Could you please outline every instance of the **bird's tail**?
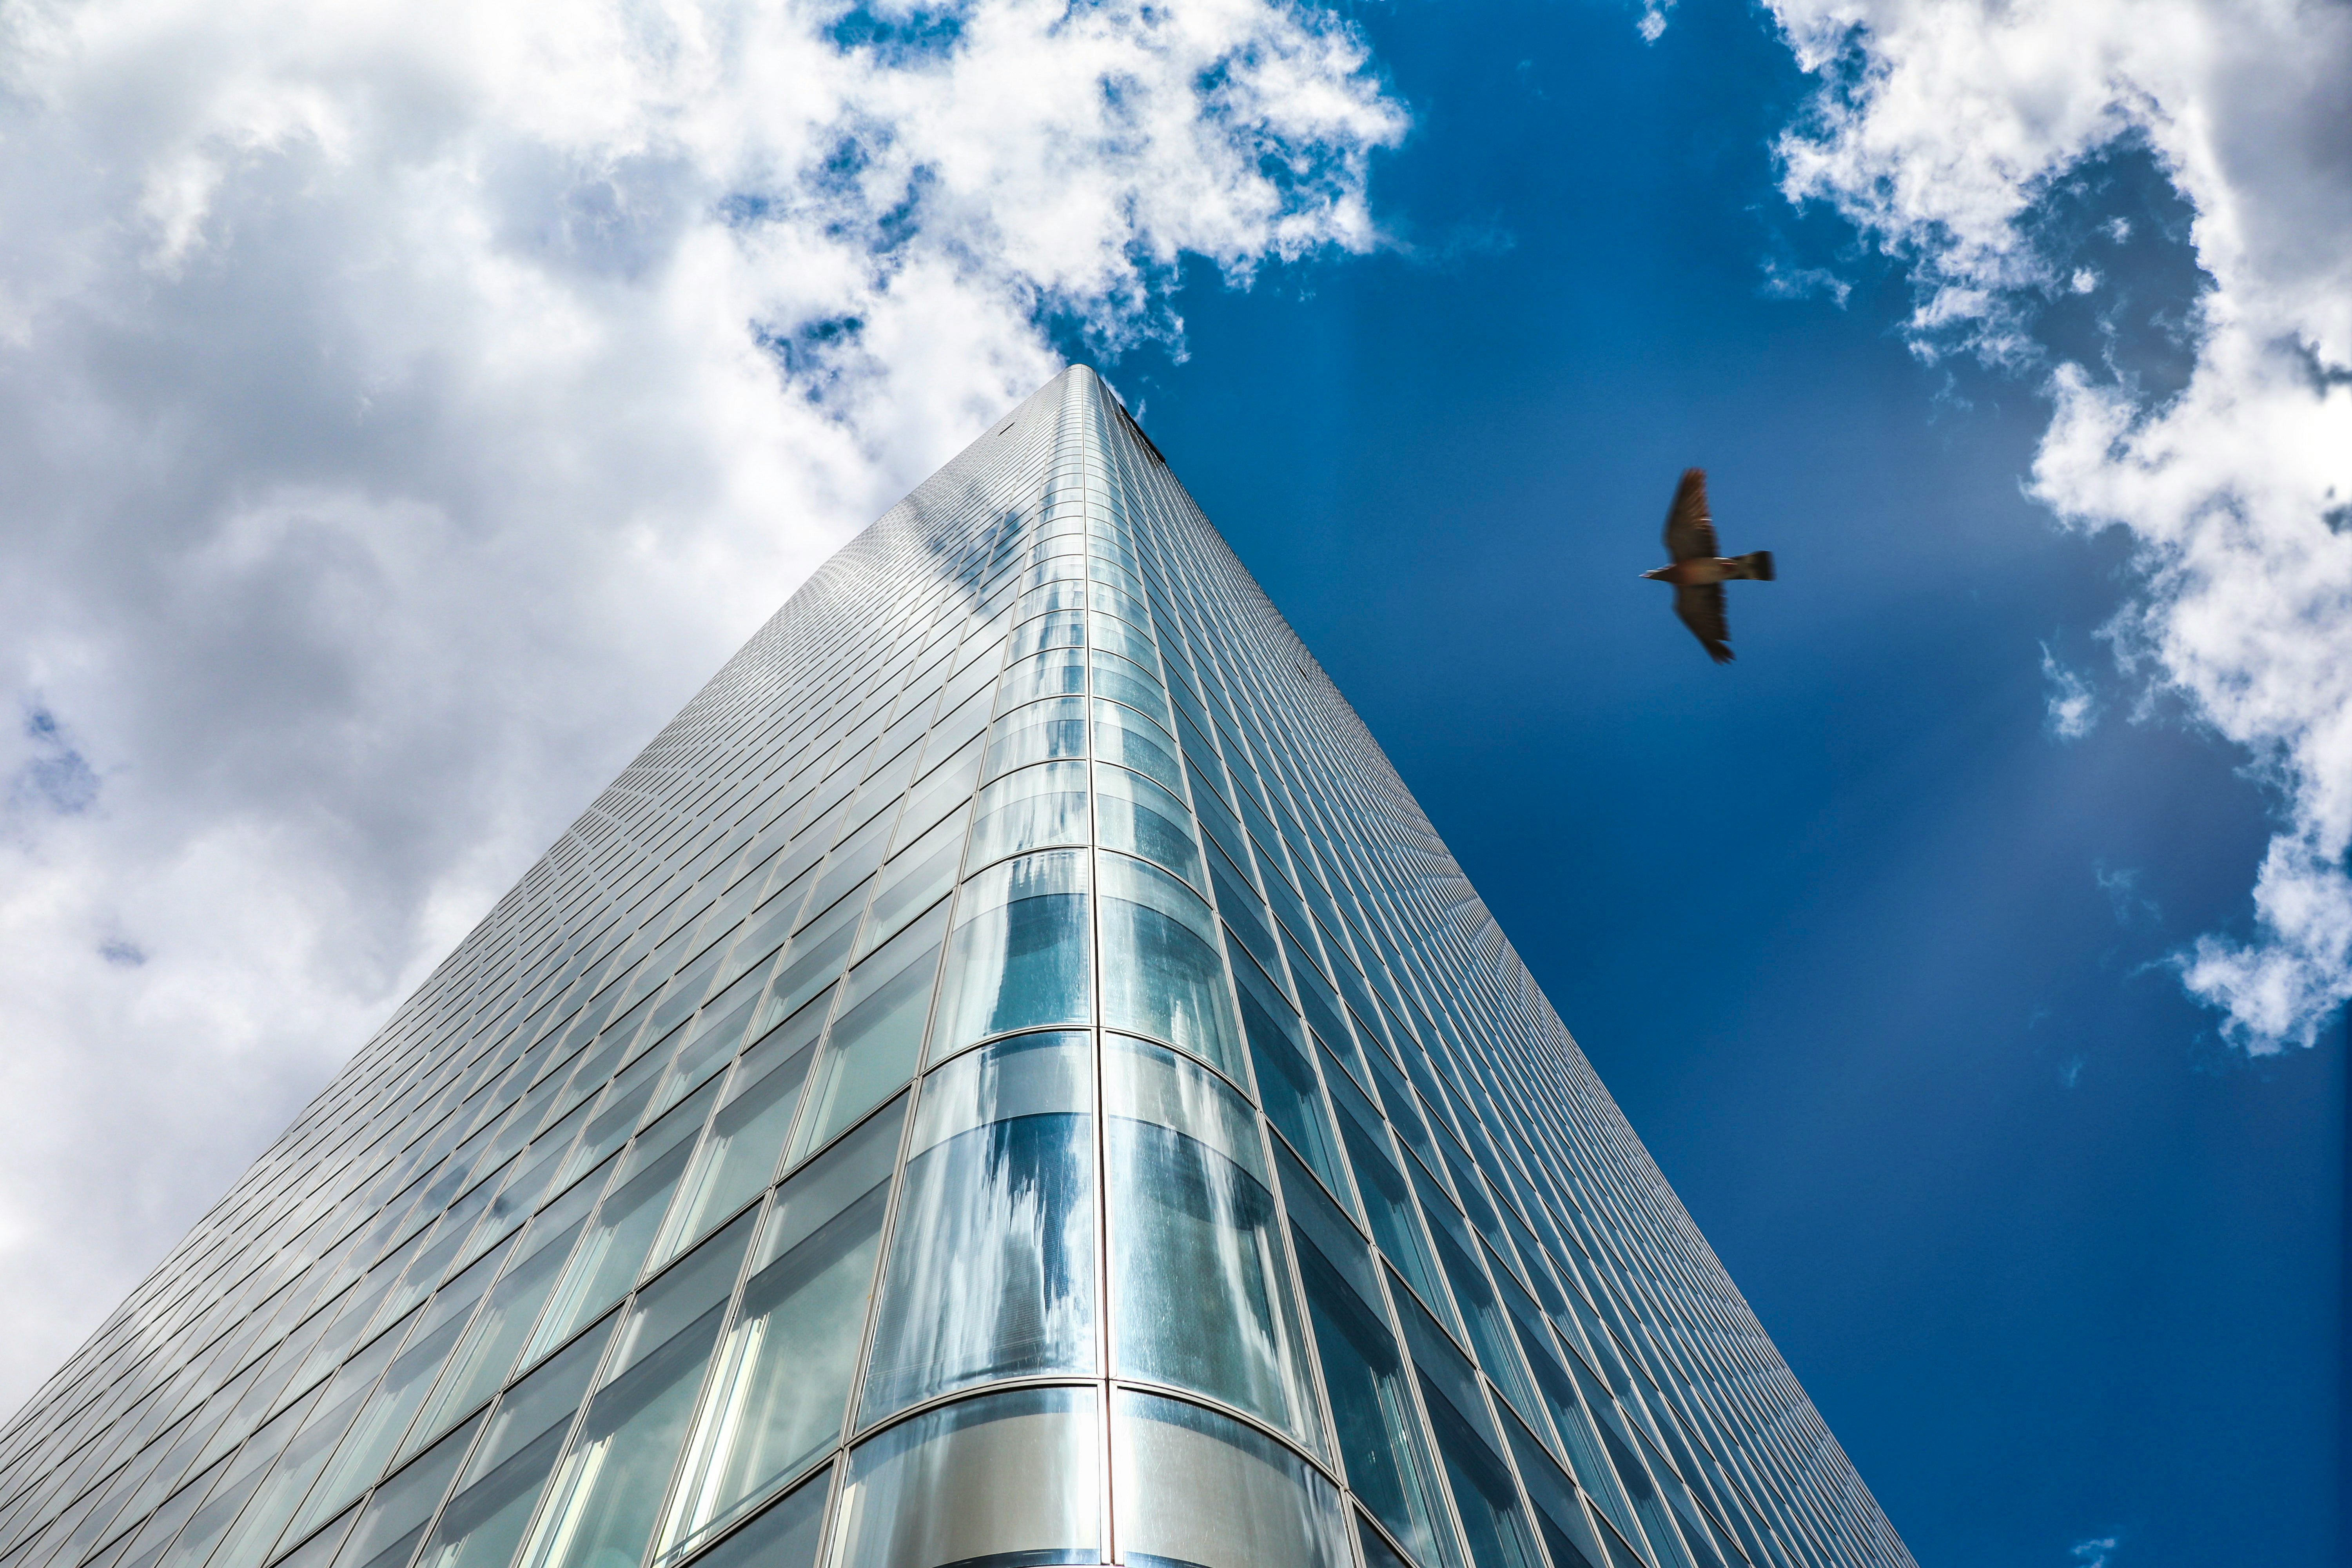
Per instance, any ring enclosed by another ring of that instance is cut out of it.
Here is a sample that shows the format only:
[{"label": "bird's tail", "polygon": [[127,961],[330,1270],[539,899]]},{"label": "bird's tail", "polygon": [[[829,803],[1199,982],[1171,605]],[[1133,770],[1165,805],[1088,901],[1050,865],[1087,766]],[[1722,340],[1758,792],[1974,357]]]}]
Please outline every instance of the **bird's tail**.
[{"label": "bird's tail", "polygon": [[1775,576],[1773,556],[1769,551],[1759,551],[1731,559],[1730,564],[1737,569],[1728,575],[1754,580],[1771,581]]}]

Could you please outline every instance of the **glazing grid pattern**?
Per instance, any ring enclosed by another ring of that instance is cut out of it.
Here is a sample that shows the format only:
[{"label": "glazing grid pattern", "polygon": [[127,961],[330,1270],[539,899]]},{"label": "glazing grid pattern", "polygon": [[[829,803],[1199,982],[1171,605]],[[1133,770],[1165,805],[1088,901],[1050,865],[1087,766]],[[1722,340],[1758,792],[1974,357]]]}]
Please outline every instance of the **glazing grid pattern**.
[{"label": "glazing grid pattern", "polygon": [[1108,390],[1082,367],[1041,390],[819,570],[597,800],[0,1435],[0,1568],[635,1568],[1127,1562],[1432,1568],[1798,1568],[1912,1561],[1687,1215],[1370,734]]}]

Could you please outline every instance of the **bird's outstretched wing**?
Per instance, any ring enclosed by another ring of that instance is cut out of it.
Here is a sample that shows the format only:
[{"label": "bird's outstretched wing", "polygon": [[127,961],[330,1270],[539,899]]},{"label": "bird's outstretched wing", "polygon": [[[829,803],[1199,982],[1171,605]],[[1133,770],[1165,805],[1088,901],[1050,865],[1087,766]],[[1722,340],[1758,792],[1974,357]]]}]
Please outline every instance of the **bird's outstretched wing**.
[{"label": "bird's outstretched wing", "polygon": [[1677,563],[1697,557],[1715,557],[1719,550],[1706,500],[1705,470],[1693,467],[1682,474],[1664,527],[1664,542],[1671,560]]},{"label": "bird's outstretched wing", "polygon": [[1674,611],[1717,664],[1731,662],[1735,656],[1727,645],[1728,634],[1725,590],[1720,583],[1676,587]]}]

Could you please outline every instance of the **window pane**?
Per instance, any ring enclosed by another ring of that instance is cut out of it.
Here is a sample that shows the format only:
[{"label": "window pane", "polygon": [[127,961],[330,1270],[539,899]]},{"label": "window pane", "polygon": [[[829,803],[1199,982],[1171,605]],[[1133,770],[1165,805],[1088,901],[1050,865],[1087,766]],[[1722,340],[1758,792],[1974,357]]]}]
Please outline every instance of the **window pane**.
[{"label": "window pane", "polygon": [[762,1190],[773,1176],[814,1054],[814,1042],[794,1032],[778,1030],[746,1055],[704,1141],[681,1183],[653,1258],[657,1262],[684,1250],[715,1224],[731,1215]]},{"label": "window pane", "polygon": [[790,1015],[834,982],[844,967],[863,910],[862,894],[842,900],[812,921],[795,936],[769,997],[759,1016],[761,1027]]},{"label": "window pane", "polygon": [[420,1337],[396,1359],[317,1481],[291,1529],[297,1539],[351,1502],[383,1471],[463,1331],[464,1321],[453,1320]]},{"label": "window pane", "polygon": [[337,1560],[340,1568],[404,1568],[474,1437],[473,1423],[454,1431],[376,1489],[359,1517]]},{"label": "window pane", "polygon": [[[358,1510],[354,1508],[331,1522],[276,1562],[272,1568],[330,1568]],[[91,1568],[106,1568],[102,1561],[91,1563]]]},{"label": "window pane", "polygon": [[934,1061],[987,1035],[1035,1026],[1091,1021],[1086,858],[1081,851],[1052,851],[1004,862],[969,880],[960,895],[948,952],[931,1053]]},{"label": "window pane", "polygon": [[926,910],[953,889],[963,850],[963,819],[959,816],[939,825],[885,868],[877,882],[870,915],[857,940],[856,952],[861,954],[886,941],[919,912]]},{"label": "window pane", "polygon": [[1092,1389],[1027,1389],[962,1402],[900,1424],[853,1452],[833,1537],[832,1568],[941,1568],[947,1564],[1090,1564],[1101,1561],[1099,1445],[1096,1394]]},{"label": "window pane", "polygon": [[1295,1308],[1290,1300],[1276,1211],[1252,1114],[1232,1089],[1174,1053],[1113,1037],[1108,1045],[1104,1077],[1112,1219],[1115,1372],[1199,1391],[1255,1415],[1319,1450],[1321,1447]]},{"label": "window pane", "polygon": [[982,776],[992,778],[1034,762],[1086,755],[1085,699],[1078,697],[1062,697],[1037,702],[1004,714],[991,726]]},{"label": "window pane", "polygon": [[814,1568],[822,1540],[822,1523],[828,1492],[827,1475],[821,1473],[726,1540],[701,1559],[697,1568]]},{"label": "window pane", "polygon": [[1546,1449],[1517,1423],[1507,1421],[1507,1435],[1532,1504],[1534,1519],[1554,1568],[1593,1568],[1601,1553],[1587,1521],[1576,1500],[1576,1490]]},{"label": "window pane", "polygon": [[557,1288],[526,1359],[536,1359],[620,1299],[637,1278],[674,1191],[690,1156],[690,1147],[682,1142],[631,1175],[626,1156],[613,1192],[607,1195],[572,1258],[561,1285]]},{"label": "window pane", "polygon": [[310,1413],[213,1559],[222,1568],[254,1568],[267,1559],[289,1520],[292,1517],[398,1347],[402,1331],[396,1330],[381,1337],[339,1370],[310,1408]]},{"label": "window pane", "polygon": [[1019,659],[1005,669],[998,689],[998,708],[1004,712],[1045,697],[1083,695],[1086,686],[1085,657],[1081,649],[1049,649],[1036,656]]},{"label": "window pane", "polygon": [[1215,940],[1215,922],[1205,902],[1171,875],[1155,866],[1118,854],[1098,857],[1104,984],[1103,1016],[1105,1024],[1163,1039],[1214,1065],[1232,1078],[1243,1077],[1241,1040]]},{"label": "window pane", "polygon": [[1086,763],[1080,761],[1061,761],[1024,769],[997,780],[982,790],[976,806],[970,863],[978,868],[1012,855],[1056,845],[1082,845],[1087,842],[1088,818]]},{"label": "window pane", "polygon": [[681,1486],[664,1534],[663,1558],[675,1561],[838,1442],[871,1296],[876,1257],[903,1122],[903,1105],[875,1119],[785,1183],[770,1209],[738,1313],[718,1355],[719,1370],[696,1425]]},{"label": "window pane", "polygon": [[596,1185],[592,1179],[541,1213],[516,1249],[514,1257],[452,1358],[419,1425],[430,1432],[467,1413],[495,1393],[511,1369],[579,1234],[585,1226],[585,1209],[593,1200]]},{"label": "window pane", "polygon": [[1297,1456],[1236,1421],[1178,1401],[1121,1388],[1114,1394],[1113,1457],[1119,1552],[1128,1563],[1158,1568],[1350,1568],[1352,1560],[1337,1489]]},{"label": "window pane", "polygon": [[1297,1034],[1296,1017],[1244,952],[1231,950],[1243,1016],[1260,1098],[1267,1117],[1332,1192],[1344,1196],[1349,1190],[1340,1169],[1331,1116]]},{"label": "window pane", "polygon": [[808,1093],[808,1108],[794,1140],[793,1159],[799,1159],[854,1122],[912,1077],[918,1065],[949,910],[943,901],[933,913],[916,922],[855,968],[845,982],[839,1014],[831,1026]]},{"label": "window pane", "polygon": [[1414,1172],[1424,1214],[1433,1221],[1430,1235],[1482,1367],[1516,1407],[1538,1425],[1542,1420],[1499,1300],[1469,1249],[1476,1247],[1448,1200],[1423,1173]]},{"label": "window pane", "polygon": [[1191,816],[1181,798],[1145,776],[1105,765],[1097,770],[1095,783],[1097,805],[1097,836],[1101,846],[1145,857],[1179,874],[1197,888],[1205,886],[1200,853],[1189,825]]},{"label": "window pane", "polygon": [[508,1392],[495,1412],[456,1492],[419,1559],[416,1568],[507,1568],[529,1522],[541,1488],[557,1458],[600,1358],[607,1334],[594,1331],[580,1338]]},{"label": "window pane", "polygon": [[1086,1034],[1018,1037],[950,1063],[925,1080],[885,1282],[860,1424],[865,1425],[917,1401],[992,1378],[1058,1372],[1094,1373],[1095,1276],[1091,1040]]},{"label": "window pane", "polygon": [[1172,791],[1181,789],[1181,772],[1176,759],[1176,743],[1166,732],[1133,710],[1098,699],[1093,705],[1099,757],[1151,777]]},{"label": "window pane", "polygon": [[129,1568],[151,1568],[204,1500],[214,1482],[230,1462],[225,1458],[169,1497],[146,1521],[127,1542],[121,1561]]},{"label": "window pane", "polygon": [[615,1563],[635,1564],[645,1553],[752,1226],[748,1215],[690,1254],[642,1291],[615,1331],[610,1363],[551,1487],[550,1497],[520,1560],[533,1568],[609,1568]]},{"label": "window pane", "polygon": [[1454,1562],[1431,1464],[1419,1433],[1403,1365],[1393,1337],[1372,1306],[1345,1282],[1339,1269],[1312,1245],[1301,1244],[1298,1259],[1341,1457],[1351,1489],[1426,1568]]},{"label": "window pane", "polygon": [[1454,1408],[1427,1376],[1422,1380],[1433,1432],[1452,1489],[1459,1518],[1475,1568],[1539,1568],[1509,1473],[1489,1444]]},{"label": "window pane", "polygon": [[302,1417],[299,1408],[289,1408],[248,1440],[184,1530],[168,1555],[160,1560],[164,1568],[200,1568],[263,1479],[267,1471],[293,1436]]},{"label": "window pane", "polygon": [[1374,1238],[1383,1252],[1425,1301],[1451,1321],[1453,1311],[1450,1300],[1437,1279],[1435,1264],[1403,1175],[1383,1147],[1373,1143],[1365,1131],[1343,1121],[1341,1127]]}]

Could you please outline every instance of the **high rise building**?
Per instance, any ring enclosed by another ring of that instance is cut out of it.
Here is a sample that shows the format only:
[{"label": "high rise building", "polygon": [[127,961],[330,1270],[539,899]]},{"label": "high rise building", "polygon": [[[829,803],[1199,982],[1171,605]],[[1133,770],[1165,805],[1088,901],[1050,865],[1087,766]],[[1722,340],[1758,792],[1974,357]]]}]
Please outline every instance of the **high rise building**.
[{"label": "high rise building", "polygon": [[1110,1562],[1229,1568],[1805,1568],[1912,1561],[1704,1241],[1371,737],[1100,381],[1074,368],[1025,402],[817,572],[573,825],[0,1436],[0,1568],[965,1568]]}]

